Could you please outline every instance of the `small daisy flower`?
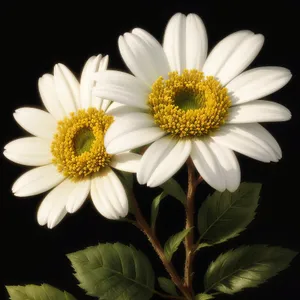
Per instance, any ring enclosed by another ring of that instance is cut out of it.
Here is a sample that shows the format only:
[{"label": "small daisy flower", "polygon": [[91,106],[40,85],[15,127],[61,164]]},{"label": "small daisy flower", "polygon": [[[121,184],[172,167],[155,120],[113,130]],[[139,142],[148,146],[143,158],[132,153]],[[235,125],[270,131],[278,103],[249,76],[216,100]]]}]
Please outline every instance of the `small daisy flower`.
[{"label": "small daisy flower", "polygon": [[282,155],[279,145],[270,133],[257,122],[284,121],[291,119],[291,112],[282,105],[268,101],[263,98],[281,88],[291,79],[291,72],[283,67],[260,67],[243,72],[257,56],[263,45],[264,37],[247,30],[238,31],[228,36],[216,45],[207,57],[208,42],[205,26],[199,17],[194,14],[185,15],[177,13],[170,19],[165,32],[163,46],[151,35],[142,29],[137,28],[119,37],[119,49],[123,59],[134,76],[126,73],[114,71],[99,72],[95,77],[99,86],[94,88],[95,95],[109,98],[137,109],[118,120],[109,128],[104,140],[107,153],[114,154],[146,145],[150,145],[143,155],[137,175],[138,182],[153,187],[160,185],[174,175],[190,156],[199,173],[207,183],[217,190],[235,191],[240,183],[240,168],[233,150],[263,162],[277,162]]},{"label": "small daisy flower", "polygon": [[141,156],[129,152],[112,155],[107,153],[104,144],[104,135],[109,127],[127,108],[117,109],[120,105],[112,103],[108,100],[93,96],[92,89],[94,83],[92,76],[94,72],[107,69],[108,61],[108,56],[103,57],[99,55],[90,58],[86,63],[81,76],[80,84],[68,68],[61,63],[54,66],[54,75],[46,74],[39,79],[39,90],[43,103],[48,111],[26,107],[15,110],[14,117],[18,124],[34,136],[16,139],[5,146],[4,155],[12,161],[23,165],[36,167],[22,175],[14,184],[12,188],[13,194],[19,197],[33,196],[47,191],[53,188],[43,200],[38,210],[38,223],[52,228],[58,224],[67,213],[74,213],[80,208],[90,193],[93,202],[97,210],[105,217],[109,219],[118,219],[126,216],[128,212],[128,202],[125,190],[120,180],[112,168],[128,172],[136,172]]}]

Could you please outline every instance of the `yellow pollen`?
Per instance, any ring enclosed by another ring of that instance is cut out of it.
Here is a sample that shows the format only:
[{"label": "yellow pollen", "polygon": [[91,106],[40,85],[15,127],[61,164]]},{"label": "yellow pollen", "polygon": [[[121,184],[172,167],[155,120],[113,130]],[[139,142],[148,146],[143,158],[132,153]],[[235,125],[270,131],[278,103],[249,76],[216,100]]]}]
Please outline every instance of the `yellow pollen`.
[{"label": "yellow pollen", "polygon": [[58,123],[57,131],[52,142],[51,149],[53,157],[53,162],[57,167],[60,172],[74,181],[81,180],[99,171],[110,163],[112,155],[107,154],[104,144],[104,134],[113,121],[113,117],[105,114],[104,111],[93,108],[79,110],[75,113],[71,113],[69,117],[66,117]]},{"label": "yellow pollen", "polygon": [[196,70],[184,70],[180,76],[177,72],[170,72],[166,80],[160,77],[156,80],[152,86],[152,90],[148,98],[148,104],[156,124],[165,131],[169,133],[173,136],[183,138],[204,136],[219,128],[225,122],[231,102],[226,88],[221,85],[213,76],[204,76],[203,72]]}]

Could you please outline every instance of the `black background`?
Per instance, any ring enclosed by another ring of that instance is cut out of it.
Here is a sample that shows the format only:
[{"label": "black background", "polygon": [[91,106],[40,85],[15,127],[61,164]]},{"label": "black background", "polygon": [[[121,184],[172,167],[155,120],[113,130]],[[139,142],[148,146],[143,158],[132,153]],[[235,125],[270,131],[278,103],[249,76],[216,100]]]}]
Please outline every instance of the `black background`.
[{"label": "black background", "polygon": [[[219,40],[236,30],[247,29],[261,33],[266,37],[264,47],[252,66],[278,65],[289,68],[294,76],[288,85],[267,99],[280,102],[292,110],[292,120],[284,123],[270,124],[266,126],[277,139],[283,149],[283,158],[279,163],[265,164],[239,155],[242,172],[242,181],[263,182],[263,189],[256,219],[242,235],[225,244],[201,251],[195,263],[196,275],[194,285],[196,291],[202,291],[202,276],[209,262],[221,252],[244,243],[248,244],[261,243],[284,246],[299,251],[300,247],[299,192],[299,114],[300,108],[298,67],[300,52],[299,41],[299,9],[297,1],[196,1],[120,1],[87,1],[69,2],[39,1],[34,3],[27,1],[12,1],[1,5],[1,52],[2,77],[1,86],[1,147],[13,139],[23,136],[24,132],[13,120],[12,113],[16,108],[24,106],[40,107],[41,103],[37,88],[37,79],[47,72],[51,72],[54,64],[60,62],[65,64],[78,76],[84,63],[92,55],[102,53],[110,55],[110,68],[126,70],[117,50],[117,39],[119,35],[136,27],[145,28],[161,41],[167,20],[176,12],[199,14],[206,25],[209,38],[209,50]],[[10,189],[16,178],[25,171],[24,167],[11,163],[1,155],[1,255],[1,299],[8,299],[3,285],[34,284],[47,283],[68,291],[79,299],[89,299],[79,287],[65,254],[102,242],[116,242],[131,243],[146,253],[152,261],[156,274],[162,276],[166,274],[151,247],[143,235],[130,225],[106,220],[97,213],[89,200],[75,215],[69,215],[53,230],[38,226],[36,219],[37,208],[44,195],[26,198],[13,197]],[[257,289],[249,289],[234,296],[220,296],[219,299],[299,299],[300,269],[300,257],[296,257],[290,268]],[[159,237],[163,243],[170,234],[178,231],[184,226],[184,214],[181,205],[175,199],[167,198],[162,204],[158,221]],[[160,189],[135,188],[144,213],[148,215],[150,202]],[[197,191],[196,204],[198,208],[204,197],[212,190],[204,182]],[[180,268],[185,252],[181,249],[174,257],[175,265]],[[177,177],[184,185],[187,171],[183,168]]]}]

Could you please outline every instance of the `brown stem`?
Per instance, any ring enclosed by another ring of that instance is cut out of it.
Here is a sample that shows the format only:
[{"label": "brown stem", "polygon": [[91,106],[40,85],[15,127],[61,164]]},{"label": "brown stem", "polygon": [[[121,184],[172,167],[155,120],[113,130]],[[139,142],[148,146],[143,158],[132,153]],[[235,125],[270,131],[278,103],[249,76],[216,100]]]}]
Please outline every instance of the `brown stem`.
[{"label": "brown stem", "polygon": [[162,262],[165,268],[169,274],[172,280],[187,300],[192,300],[192,298],[191,294],[185,286],[184,286],[171,261],[168,261],[165,255],[162,247],[154,232],[153,232],[151,228],[146,221],[142,214],[140,210],[137,202],[134,196],[132,194],[132,201],[133,207],[135,211],[136,222],[136,226],[145,234]]},{"label": "brown stem", "polygon": [[187,160],[188,172],[188,188],[187,192],[186,215],[186,229],[191,229],[188,235],[186,236],[185,241],[186,257],[184,275],[184,281],[185,285],[192,295],[193,293],[192,285],[193,273],[193,267],[192,269],[193,263],[195,246],[194,243],[194,230],[192,229],[194,226],[194,199],[197,186],[202,182],[202,178],[200,175],[196,180],[195,175],[195,168],[191,159]]}]

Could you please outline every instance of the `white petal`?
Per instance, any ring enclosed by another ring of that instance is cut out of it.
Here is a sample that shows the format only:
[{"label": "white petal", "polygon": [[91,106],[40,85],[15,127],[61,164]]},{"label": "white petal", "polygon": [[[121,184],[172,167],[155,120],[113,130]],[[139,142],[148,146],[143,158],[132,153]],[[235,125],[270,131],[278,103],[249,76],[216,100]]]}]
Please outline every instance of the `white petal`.
[{"label": "white petal", "polygon": [[236,156],[233,151],[225,147],[221,146],[217,144],[212,140],[210,139],[207,144],[208,145],[218,161],[222,170],[224,176],[226,188],[231,192],[233,192],[238,188],[240,184],[241,174],[240,167],[238,162]]},{"label": "white petal", "polygon": [[[92,106],[98,109],[102,109],[102,110],[106,111],[111,102],[111,100],[103,99],[94,95],[92,95]],[[97,72],[101,71],[105,71],[107,69],[109,60],[109,56],[107,55],[103,57],[100,62],[99,65]],[[95,87],[97,87],[100,85],[97,83],[96,82]]]},{"label": "white petal", "polygon": [[76,111],[80,104],[79,99],[79,84],[77,80],[72,73],[67,67],[62,64],[56,64],[54,67],[54,80],[57,96],[65,112],[68,114]]},{"label": "white petal", "polygon": [[124,36],[120,36],[118,42],[120,52],[123,59],[127,66],[135,76],[139,78],[145,83],[150,86],[151,86],[156,79],[160,76],[167,76],[169,69],[168,63],[162,48],[155,38],[146,32],[140,29],[135,29],[135,32],[131,33],[125,33]]},{"label": "white petal", "polygon": [[229,110],[229,116],[226,122],[231,124],[242,123],[265,122],[286,121],[291,118],[291,112],[285,107],[280,104],[274,102],[261,100],[256,100],[249,103],[232,107]]},{"label": "white petal", "polygon": [[49,112],[56,120],[60,120],[64,118],[66,115],[62,106],[57,96],[54,83],[54,79],[53,75],[47,74],[46,74],[39,78],[38,85],[39,90],[41,98],[44,104],[44,105]]},{"label": "white petal", "polygon": [[97,210],[105,217],[109,219],[118,219],[124,217],[128,214],[128,202],[125,190],[122,184],[117,176],[110,168],[106,168],[106,169],[102,171],[100,175],[93,178],[91,186],[91,194],[92,200]]},{"label": "white petal", "polygon": [[202,20],[195,14],[189,14],[186,18],[186,69],[194,69],[201,70],[203,66],[207,56],[208,41],[205,26]]},{"label": "white petal", "polygon": [[94,75],[97,72],[106,70],[108,63],[108,56],[102,57],[101,53],[97,56],[92,56],[86,63],[81,76],[80,87],[80,99],[82,108],[94,107],[97,109],[101,109],[105,110],[109,104],[111,100],[104,100],[101,98],[96,96],[92,94],[93,87],[97,86],[95,82]]},{"label": "white petal", "polygon": [[102,57],[101,53],[97,56],[93,56],[88,59],[84,67],[81,75],[80,84],[80,107],[83,108],[87,108],[91,106],[92,104],[92,89],[94,85],[94,79],[93,77],[95,72],[98,71],[99,65],[102,58]]},{"label": "white petal", "polygon": [[14,162],[20,164],[30,166],[39,166],[43,165],[50,164],[52,160],[52,155],[50,149],[51,145],[51,141],[43,139],[36,137],[28,137],[26,138],[21,138],[13,141],[7,144],[4,148],[5,150],[3,154],[9,159]]},{"label": "white petal", "polygon": [[281,67],[262,67],[258,68],[255,68],[242,73],[230,82],[226,87],[231,96],[232,105],[236,105],[258,99],[265,96],[269,95],[278,90],[288,83],[292,76],[290,71],[288,69]]},{"label": "white petal", "polygon": [[91,198],[95,207],[101,215],[108,219],[118,219],[118,215],[112,204],[107,200],[108,197],[104,194],[105,190],[105,187],[100,180],[101,179],[96,177],[92,180],[91,185]]},{"label": "white petal", "polygon": [[35,168],[25,173],[17,179],[12,188],[14,195],[20,197],[24,197],[36,195],[42,193],[51,189],[62,181],[63,181],[64,177],[61,173],[59,173],[54,165],[50,164],[42,167]]},{"label": "white petal", "polygon": [[226,37],[217,44],[212,50],[207,58],[203,67],[203,72],[207,75],[216,76],[221,69],[224,64],[231,55],[235,50],[242,42],[245,39],[250,36],[253,36],[253,32],[246,30],[242,30],[233,33]]},{"label": "white petal", "polygon": [[186,16],[180,13],[176,13],[169,21],[166,28],[164,36],[163,47],[166,54],[172,71],[178,71],[179,75],[186,67]]},{"label": "white petal", "polygon": [[218,160],[211,150],[206,141],[200,140],[196,140],[192,142],[191,157],[196,168],[199,173],[207,183],[217,190],[221,192],[225,190],[226,186],[224,175]]},{"label": "white petal", "polygon": [[51,212],[48,217],[47,226],[50,229],[52,229],[61,222],[64,217],[66,216],[67,212],[65,208],[61,206],[61,202],[60,204],[56,205]]},{"label": "white petal", "polygon": [[139,167],[140,163],[141,155],[133,153],[122,153],[114,155],[111,161],[110,166],[116,169],[127,172],[136,173]]},{"label": "white petal", "polygon": [[89,194],[91,186],[91,181],[92,180],[88,179],[87,180],[83,180],[78,182],[71,182],[73,183],[72,187],[74,188],[68,193],[67,198],[66,209],[68,213],[73,213],[77,211],[82,205],[85,201]]},{"label": "white petal", "polygon": [[155,70],[157,77],[153,79],[155,80],[154,81],[160,76],[167,78],[170,69],[167,57],[160,43],[150,34],[146,31],[142,29],[138,28],[136,28],[132,30],[133,34],[141,38],[147,45],[148,56],[149,55],[150,55],[152,60],[153,67]]},{"label": "white petal", "polygon": [[111,141],[119,136],[140,128],[146,128],[155,126],[154,120],[152,116],[147,113],[141,112],[134,112],[126,115],[116,121],[112,123],[105,135],[104,142],[106,147],[108,146]]},{"label": "white petal", "polygon": [[112,140],[106,147],[106,151],[111,154],[119,153],[137,148],[151,143],[157,140],[167,134],[158,127],[148,127],[146,128],[138,128],[130,132],[121,135]]},{"label": "white petal", "polygon": [[13,115],[18,124],[22,127],[28,132],[35,136],[48,139],[52,139],[54,134],[56,130],[57,123],[53,117],[48,113],[44,111],[38,109],[25,107],[23,108],[17,109]]},{"label": "white petal", "polygon": [[226,61],[220,70],[216,75],[216,76],[223,85],[225,85],[244,70],[247,68],[256,57],[260,51],[263,45],[264,41],[264,36],[260,34],[255,34],[244,39],[238,47],[234,50],[230,56]]},{"label": "white petal", "polygon": [[255,131],[255,135],[259,138],[264,141],[273,149],[276,154],[276,157],[279,159],[283,158],[282,157],[282,153],[281,149],[279,145],[275,139],[264,127],[257,123],[258,124],[251,124],[251,126]]},{"label": "white petal", "polygon": [[245,69],[253,60],[261,49],[264,40],[262,35],[254,35],[252,31],[242,30],[234,33],[228,36],[218,43],[211,52],[208,57],[203,67],[203,71],[205,75],[209,75],[217,77],[221,82],[224,85]]},{"label": "white petal", "polygon": [[224,126],[211,137],[214,141],[228,148],[241,153],[252,158],[263,162],[278,161],[278,158],[275,152],[270,146],[267,142],[261,139],[257,135],[256,124],[240,124],[238,125],[228,125]]},{"label": "white petal", "polygon": [[109,70],[107,71],[98,72],[95,76],[98,85],[94,89],[94,95],[100,97],[105,98],[131,106],[142,108],[148,108],[147,103],[148,95],[151,90],[141,81],[137,78],[129,74],[122,72]]},{"label": "white petal", "polygon": [[38,210],[37,219],[38,219],[38,223],[42,226],[47,224],[48,228],[52,229],[54,227],[60,222],[67,213],[65,206],[68,200],[68,196],[73,190],[76,184],[68,179],[65,179],[64,181],[50,192],[48,194],[43,200]]},{"label": "white petal", "polygon": [[140,168],[137,173],[137,179],[140,185],[141,184],[146,184],[155,169],[159,164],[162,159],[175,147],[176,143],[176,141],[171,138],[170,139],[170,135],[165,137],[161,138],[152,143],[147,149],[143,155],[140,164]]},{"label": "white petal", "polygon": [[[142,159],[140,168],[138,172],[138,178],[139,183],[143,182],[147,182],[148,187],[155,187],[161,185],[169,179],[183,166],[190,154],[191,150],[191,142],[187,140],[176,140],[169,137],[164,137],[149,147],[144,154]],[[142,170],[144,166],[146,170]],[[142,174],[140,175],[140,171]],[[141,178],[141,182],[139,180]]]},{"label": "white petal", "polygon": [[141,109],[134,107],[129,106],[116,102],[114,102],[107,108],[106,113],[106,114],[114,116],[116,118],[120,118],[130,113],[137,112],[142,112]]},{"label": "white petal", "polygon": [[[118,45],[121,56],[126,65],[132,73],[142,81],[148,85],[151,85],[155,76],[155,72],[149,61],[149,58],[145,55],[148,55],[143,46],[144,45],[141,39],[139,39],[133,35],[128,33],[123,36],[120,36],[118,40]],[[140,49],[140,53],[135,53]]]}]

